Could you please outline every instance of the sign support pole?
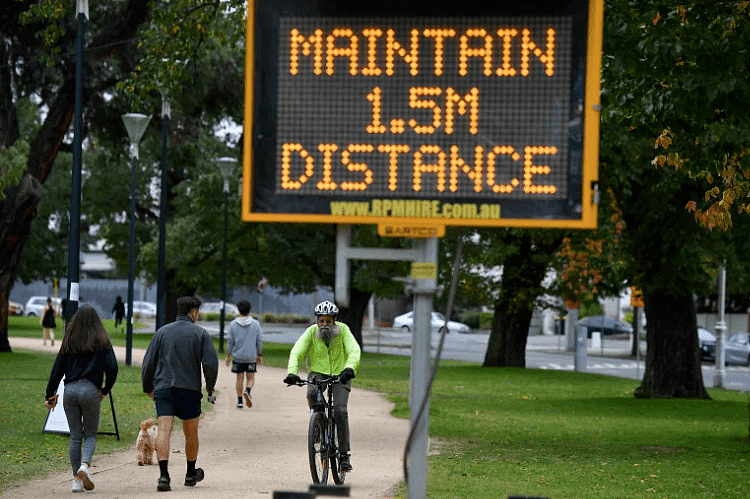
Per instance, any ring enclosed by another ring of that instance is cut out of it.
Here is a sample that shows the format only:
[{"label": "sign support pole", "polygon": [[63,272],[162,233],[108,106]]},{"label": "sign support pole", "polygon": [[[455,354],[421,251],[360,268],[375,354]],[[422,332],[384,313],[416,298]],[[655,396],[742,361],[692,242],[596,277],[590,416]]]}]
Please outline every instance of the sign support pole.
[{"label": "sign support pole", "polygon": [[406,466],[408,470],[407,485],[409,499],[422,499],[426,498],[427,472],[427,459],[429,443],[429,398],[419,420],[417,416],[422,402],[429,397],[428,387],[431,368],[431,316],[433,309],[433,296],[436,291],[437,284],[438,238],[413,239],[413,249],[372,248],[350,247],[351,229],[349,225],[337,226],[335,302],[343,307],[349,306],[349,259],[404,261],[418,262],[418,266],[413,264],[411,278],[396,278],[406,282],[406,290],[415,293],[414,312],[415,319],[412,334],[412,348],[410,366],[410,389],[409,394],[410,424],[414,434],[407,452]]},{"label": "sign support pole", "polygon": [[[410,422],[414,435],[407,457],[408,478],[407,485],[409,499],[422,499],[426,498],[427,474],[427,457],[429,449],[429,399],[428,386],[430,374],[431,342],[431,316],[433,309],[433,296],[437,285],[436,274],[427,278],[415,279],[414,294],[414,314],[415,320],[412,335],[412,347],[410,369],[410,387],[409,398]],[[415,245],[424,252],[423,261],[437,266],[438,238],[430,238],[425,240],[415,240]],[[420,405],[427,398],[426,404],[418,421]]]}]

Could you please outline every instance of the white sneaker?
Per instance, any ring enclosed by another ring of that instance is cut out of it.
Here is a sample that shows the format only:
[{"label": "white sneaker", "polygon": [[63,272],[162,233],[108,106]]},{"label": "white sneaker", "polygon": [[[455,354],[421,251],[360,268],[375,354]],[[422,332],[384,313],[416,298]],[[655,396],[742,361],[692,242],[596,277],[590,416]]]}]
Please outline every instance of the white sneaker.
[{"label": "white sneaker", "polygon": [[87,467],[82,465],[79,469],[77,474],[77,478],[82,481],[85,490],[89,491],[94,489],[94,484],[91,478],[91,475]]},{"label": "white sneaker", "polygon": [[78,478],[74,478],[72,486],[72,492],[74,493],[85,492],[85,491],[82,480]]}]

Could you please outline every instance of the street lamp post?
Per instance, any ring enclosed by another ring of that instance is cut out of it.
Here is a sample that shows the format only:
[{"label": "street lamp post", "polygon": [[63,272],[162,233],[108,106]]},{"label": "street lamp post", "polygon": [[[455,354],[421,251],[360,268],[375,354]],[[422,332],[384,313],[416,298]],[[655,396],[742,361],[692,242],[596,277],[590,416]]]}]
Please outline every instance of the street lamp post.
[{"label": "street lamp post", "polygon": [[719,317],[715,327],[715,331],[716,341],[715,345],[714,388],[720,388],[724,387],[725,381],[725,364],[726,358],[725,354],[726,334],[727,327],[725,320],[726,279],[726,269],[723,262],[719,269],[719,280],[718,284],[719,290],[719,300],[718,307]]},{"label": "street lamp post", "polygon": [[224,181],[223,185],[224,203],[224,230],[223,234],[222,267],[221,299],[220,322],[219,353],[224,353],[224,336],[225,314],[226,286],[227,247],[228,217],[228,204],[229,180],[237,162],[236,158],[228,157],[222,157],[215,160],[219,168]]},{"label": "street lamp post", "polygon": [[128,307],[127,317],[126,350],[126,357],[125,364],[130,366],[132,362],[132,335],[133,299],[134,277],[135,231],[136,184],[136,173],[138,154],[138,145],[142,136],[146,129],[151,117],[142,114],[134,113],[123,114],[122,118],[131,142],[132,172],[131,178],[130,207],[130,235],[129,258],[128,287],[127,303]]},{"label": "street lamp post", "polygon": [[171,116],[171,105],[164,94],[162,97],[162,146],[161,179],[159,220],[158,272],[157,279],[157,291],[156,304],[157,310],[155,328],[157,331],[165,322],[165,285],[166,281],[165,258],[165,236],[166,214],[167,182],[167,128],[169,120]]},{"label": "street lamp post", "polygon": [[74,136],[71,200],[68,263],[67,298],[64,311],[64,322],[68,321],[77,310],[79,298],[80,234],[81,173],[82,167],[82,102],[83,80],[84,39],[86,20],[89,16],[88,0],[77,0],[76,13],[78,23],[76,49],[76,68],[74,114]]}]

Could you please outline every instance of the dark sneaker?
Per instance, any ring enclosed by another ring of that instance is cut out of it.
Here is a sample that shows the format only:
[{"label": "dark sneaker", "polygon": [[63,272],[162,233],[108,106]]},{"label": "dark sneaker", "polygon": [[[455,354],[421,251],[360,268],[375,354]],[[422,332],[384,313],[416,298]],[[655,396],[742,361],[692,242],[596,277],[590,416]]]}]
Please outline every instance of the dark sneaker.
[{"label": "dark sneaker", "polygon": [[252,406],[252,398],[250,394],[250,392],[246,387],[246,389],[243,394],[246,406],[247,404],[248,408],[251,408]]},{"label": "dark sneaker", "polygon": [[171,489],[170,484],[170,480],[169,476],[161,476],[158,481],[157,487],[157,491],[170,491]]},{"label": "dark sneaker", "polygon": [[238,409],[242,409],[243,408],[243,404],[240,398],[237,403],[237,407]]},{"label": "dark sneaker", "polygon": [[196,468],[196,472],[195,475],[190,475],[186,474],[184,485],[189,487],[193,487],[199,482],[203,480],[205,475],[202,468]]},{"label": "dark sneaker", "polygon": [[350,462],[350,456],[347,454],[341,454],[339,459],[340,465],[340,470],[344,472],[351,472],[352,470],[352,466]]}]

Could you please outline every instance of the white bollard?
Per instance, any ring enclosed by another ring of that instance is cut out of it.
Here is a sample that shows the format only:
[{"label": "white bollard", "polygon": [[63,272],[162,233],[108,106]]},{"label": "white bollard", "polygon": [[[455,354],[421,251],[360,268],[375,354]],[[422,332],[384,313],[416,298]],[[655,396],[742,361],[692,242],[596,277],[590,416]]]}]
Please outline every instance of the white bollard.
[{"label": "white bollard", "polygon": [[597,331],[591,333],[591,345],[590,347],[592,350],[601,348],[601,333]]}]

